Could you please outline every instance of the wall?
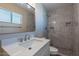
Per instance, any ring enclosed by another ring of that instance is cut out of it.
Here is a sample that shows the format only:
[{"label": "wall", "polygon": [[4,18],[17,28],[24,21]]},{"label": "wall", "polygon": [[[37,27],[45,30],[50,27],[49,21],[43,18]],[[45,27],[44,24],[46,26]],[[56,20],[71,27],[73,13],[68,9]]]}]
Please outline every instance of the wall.
[{"label": "wall", "polygon": [[73,30],[73,5],[71,4],[69,5],[57,8],[54,9],[51,13],[49,17],[48,26],[48,30],[49,30],[48,34],[50,39],[51,39],[51,45],[52,45],[58,48],[60,52],[66,55],[72,55],[73,51],[73,49],[72,45],[73,41],[72,37],[73,35],[72,36]]},{"label": "wall", "polygon": [[36,23],[35,22],[36,26],[36,33],[40,36],[47,36],[44,34],[48,34],[46,32],[48,31],[46,29],[47,25],[47,21],[48,23],[47,18],[47,12],[43,5],[39,3],[37,3],[35,7],[35,11],[36,21],[35,19]]},{"label": "wall", "polygon": [[[18,6],[16,6],[16,4],[11,4],[11,3],[0,3],[0,6],[1,8],[4,8],[9,10],[21,14],[24,17],[22,18],[22,25],[21,25],[21,28],[18,28],[18,27],[8,27],[8,28],[0,28],[0,33],[14,33],[14,32],[26,32],[26,31],[34,31],[34,27],[30,25],[34,25],[34,22],[35,20],[33,20],[33,17],[31,17],[32,16],[30,12],[28,12],[27,10]],[[14,24],[11,24],[9,23],[7,24],[7,23],[4,23],[5,25],[14,25]],[[15,26],[17,26],[16,24]],[[0,24],[1,25],[1,23]],[[30,16],[30,17],[29,17]]]},{"label": "wall", "polygon": [[73,4],[74,10],[74,46],[73,44],[74,48],[73,46],[74,50],[73,48],[74,52],[74,55],[78,55],[79,57],[79,4],[77,3],[78,4]]}]

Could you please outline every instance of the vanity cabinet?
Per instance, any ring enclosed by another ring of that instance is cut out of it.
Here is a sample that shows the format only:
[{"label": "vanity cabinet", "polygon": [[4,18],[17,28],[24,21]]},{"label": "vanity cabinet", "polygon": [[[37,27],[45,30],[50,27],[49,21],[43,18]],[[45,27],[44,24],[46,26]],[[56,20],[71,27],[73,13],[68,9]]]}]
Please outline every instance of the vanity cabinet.
[{"label": "vanity cabinet", "polygon": [[41,48],[34,56],[49,56],[50,54],[49,42]]}]

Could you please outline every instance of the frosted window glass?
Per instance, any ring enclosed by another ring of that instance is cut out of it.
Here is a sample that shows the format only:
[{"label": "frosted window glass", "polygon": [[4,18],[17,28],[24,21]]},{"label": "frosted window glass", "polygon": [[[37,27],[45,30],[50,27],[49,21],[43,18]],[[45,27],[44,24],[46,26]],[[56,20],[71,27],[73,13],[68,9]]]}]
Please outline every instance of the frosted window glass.
[{"label": "frosted window glass", "polygon": [[2,9],[0,9],[0,21],[7,22],[11,22],[11,14],[8,10]]},{"label": "frosted window glass", "polygon": [[17,13],[14,13],[13,11],[12,16],[12,23],[19,24],[21,24],[22,15],[21,15]]}]

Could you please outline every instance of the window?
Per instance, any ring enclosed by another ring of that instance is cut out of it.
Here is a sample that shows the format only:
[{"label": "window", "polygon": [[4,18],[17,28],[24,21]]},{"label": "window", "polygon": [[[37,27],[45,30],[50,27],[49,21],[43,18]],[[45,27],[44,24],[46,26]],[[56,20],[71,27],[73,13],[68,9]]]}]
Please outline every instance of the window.
[{"label": "window", "polygon": [[12,12],[8,10],[0,8],[0,22],[6,22],[16,24],[21,24],[22,16],[22,15],[18,13]]},{"label": "window", "polygon": [[22,16],[21,15],[14,12],[12,14],[12,23],[18,24],[22,24],[21,23]]},{"label": "window", "polygon": [[0,21],[5,22],[11,22],[11,14],[8,10],[0,9]]}]

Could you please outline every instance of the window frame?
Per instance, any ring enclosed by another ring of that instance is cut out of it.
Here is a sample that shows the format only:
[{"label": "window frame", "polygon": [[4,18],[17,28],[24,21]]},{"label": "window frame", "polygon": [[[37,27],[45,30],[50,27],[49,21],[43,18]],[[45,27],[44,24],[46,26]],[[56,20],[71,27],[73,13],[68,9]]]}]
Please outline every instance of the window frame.
[{"label": "window frame", "polygon": [[[12,25],[13,26],[14,25],[16,27],[15,25],[19,25],[20,28],[22,24],[22,15],[21,14],[14,11],[10,11],[9,9],[0,7],[0,9],[4,10],[4,11],[7,11],[10,12],[10,22],[6,22],[6,21],[0,21],[0,23],[4,23],[5,24],[6,23],[10,24],[10,26]],[[21,15],[20,24],[17,23],[14,23],[12,22],[13,15],[11,14],[15,13]],[[3,26],[3,25],[0,25],[0,26]],[[5,25],[6,26],[6,25]],[[8,26],[9,26],[9,25]]]},{"label": "window frame", "polygon": [[11,17],[11,11],[7,9],[3,8],[0,7],[0,9],[10,12],[10,22],[2,21],[0,21],[0,22],[7,23],[11,23],[11,19],[12,15]]},{"label": "window frame", "polygon": [[22,15],[18,13],[14,12],[12,12],[11,15],[11,23],[14,24],[19,24],[17,23],[13,23],[13,13],[19,14],[21,16],[20,19],[20,24],[18,25],[22,24]]}]

